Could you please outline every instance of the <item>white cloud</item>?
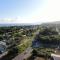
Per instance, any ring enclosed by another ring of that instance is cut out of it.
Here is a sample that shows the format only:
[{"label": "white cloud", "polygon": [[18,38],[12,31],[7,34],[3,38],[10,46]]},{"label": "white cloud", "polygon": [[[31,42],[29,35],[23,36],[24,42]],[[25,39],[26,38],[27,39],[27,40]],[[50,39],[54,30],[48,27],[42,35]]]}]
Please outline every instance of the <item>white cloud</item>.
[{"label": "white cloud", "polygon": [[55,20],[59,21],[57,20],[60,20],[60,0],[48,0],[48,10],[47,8],[48,14],[48,19],[54,21]]},{"label": "white cloud", "polygon": [[[38,10],[38,15],[37,13],[35,17],[37,21],[42,23],[43,22],[49,22],[56,21],[60,21],[60,0],[46,0],[46,2],[45,6],[41,7],[43,8]],[[39,10],[40,10],[40,11],[39,12]]]}]

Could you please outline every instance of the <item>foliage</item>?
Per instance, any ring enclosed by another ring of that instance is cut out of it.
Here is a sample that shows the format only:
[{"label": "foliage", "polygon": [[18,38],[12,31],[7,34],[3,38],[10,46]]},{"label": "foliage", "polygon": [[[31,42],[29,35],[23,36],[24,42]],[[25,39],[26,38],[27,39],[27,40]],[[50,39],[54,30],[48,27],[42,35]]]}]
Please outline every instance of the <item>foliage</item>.
[{"label": "foliage", "polygon": [[41,32],[41,29],[39,33],[35,38],[36,40],[40,40],[42,44],[43,43],[48,44],[46,43],[51,44],[59,44],[60,42],[60,35],[57,35],[59,34],[55,31],[50,29],[43,29]]}]

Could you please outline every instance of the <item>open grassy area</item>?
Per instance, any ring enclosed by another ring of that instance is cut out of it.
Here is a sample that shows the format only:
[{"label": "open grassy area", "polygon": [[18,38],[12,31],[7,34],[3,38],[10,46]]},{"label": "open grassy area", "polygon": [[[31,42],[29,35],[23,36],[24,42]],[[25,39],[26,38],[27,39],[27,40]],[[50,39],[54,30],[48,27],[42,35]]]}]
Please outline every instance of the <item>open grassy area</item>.
[{"label": "open grassy area", "polygon": [[17,46],[19,53],[23,52],[24,50],[30,46],[31,46],[31,45],[33,38],[34,37],[29,37],[25,39],[24,39],[22,44],[21,42],[21,44]]},{"label": "open grassy area", "polygon": [[33,33],[33,36],[28,36],[30,37],[25,36],[24,38],[18,46],[17,46],[19,53],[22,53],[25,49],[26,51],[26,48],[30,47],[32,44],[33,39],[34,41],[34,37],[35,37],[37,32],[39,32],[39,30],[37,30],[37,31]]}]

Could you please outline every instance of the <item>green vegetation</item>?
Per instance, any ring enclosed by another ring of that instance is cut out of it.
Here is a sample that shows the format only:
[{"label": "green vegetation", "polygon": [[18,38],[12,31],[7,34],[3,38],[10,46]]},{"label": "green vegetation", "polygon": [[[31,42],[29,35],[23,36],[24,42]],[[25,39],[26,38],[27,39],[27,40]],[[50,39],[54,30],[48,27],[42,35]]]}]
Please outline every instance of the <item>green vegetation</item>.
[{"label": "green vegetation", "polygon": [[33,28],[36,26],[12,26],[8,27],[0,27],[0,41],[4,41],[5,42],[7,46],[7,50],[13,49],[12,48],[17,46],[18,50],[18,51],[22,52],[23,51],[28,47],[32,45],[31,44],[33,39],[34,34],[37,30],[37,28]]},{"label": "green vegetation", "polygon": [[17,46],[19,53],[24,52],[22,51],[26,50],[26,48],[30,47],[32,43],[33,37],[32,35],[32,37],[28,37],[22,41],[24,42],[22,43],[21,44]]},{"label": "green vegetation", "polygon": [[35,37],[36,40],[40,40],[42,42],[40,43],[46,44],[48,44],[46,43],[53,45],[51,44],[56,44],[57,46],[60,42],[60,36],[57,31],[47,28],[46,29],[40,30],[39,34]]},{"label": "green vegetation", "polygon": [[[32,40],[34,39],[36,31],[39,29],[35,28],[35,26],[12,26],[10,27],[0,27],[0,32],[1,30],[0,34],[1,32],[0,37],[0,41],[2,41],[6,43],[7,47],[6,51],[9,51],[8,54],[6,58],[9,59],[8,60],[12,58],[18,54],[23,52],[24,51],[29,47],[32,45]],[[9,55],[9,58],[7,58],[8,57]],[[10,53],[11,53],[11,54],[10,55]]]},{"label": "green vegetation", "polygon": [[[4,41],[6,43],[7,47],[7,49],[5,50],[9,51],[10,54],[10,52],[18,54],[21,53],[27,49],[27,48],[32,46],[32,42],[33,40],[37,40],[39,43],[39,40],[42,45],[42,47],[39,46],[38,48],[33,48],[32,55],[33,56],[38,55],[39,56],[43,55],[44,56],[50,56],[52,52],[53,53],[56,53],[54,52],[56,47],[57,49],[59,47],[60,49],[60,36],[58,32],[56,31],[55,27],[53,28],[41,27],[37,25],[38,26],[19,26],[5,27],[0,27],[0,32],[1,30],[0,35],[0,41]],[[10,56],[13,55],[12,53]]]},{"label": "green vegetation", "polygon": [[[60,48],[60,36],[58,33],[55,29],[50,29],[50,28],[47,28],[45,27],[40,29],[39,34],[38,35],[36,35],[35,39],[36,41],[40,41],[40,44],[42,44],[42,47],[40,46],[38,48],[36,48],[35,47],[33,48],[35,50],[32,52],[33,54],[35,54],[34,51],[36,51],[37,52],[36,55],[43,55],[43,56],[46,56],[47,55],[47,56],[51,56],[51,53],[55,53],[55,48],[59,49]],[[59,47],[59,48],[58,47]]]}]

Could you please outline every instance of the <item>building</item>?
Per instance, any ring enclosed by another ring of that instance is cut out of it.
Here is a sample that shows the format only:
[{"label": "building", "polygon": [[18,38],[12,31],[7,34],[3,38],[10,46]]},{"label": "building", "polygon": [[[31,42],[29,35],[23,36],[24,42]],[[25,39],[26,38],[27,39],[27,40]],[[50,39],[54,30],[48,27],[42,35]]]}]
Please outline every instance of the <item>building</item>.
[{"label": "building", "polygon": [[54,60],[60,60],[60,55],[55,54],[51,54],[51,58],[52,56]]},{"label": "building", "polygon": [[1,41],[0,42],[0,54],[1,54],[6,51],[6,49],[7,47],[5,42]]},{"label": "building", "polygon": [[38,48],[42,47],[42,42],[41,44],[40,40],[34,40],[32,43],[32,47],[34,48]]}]

